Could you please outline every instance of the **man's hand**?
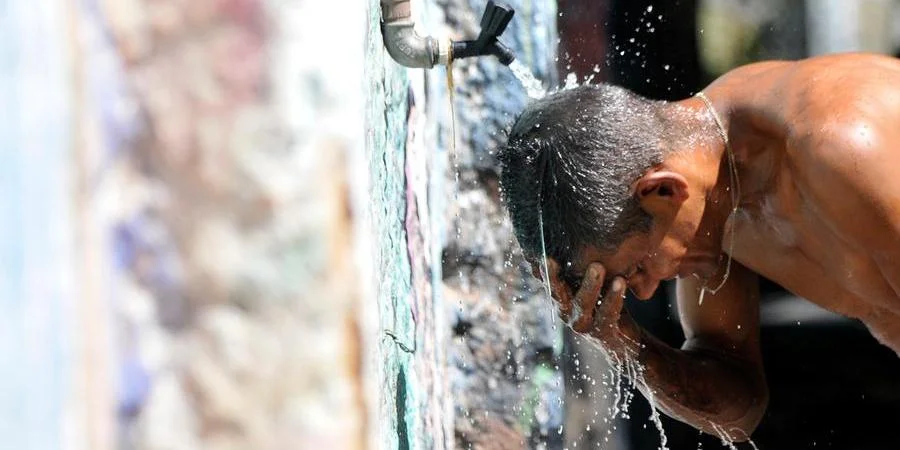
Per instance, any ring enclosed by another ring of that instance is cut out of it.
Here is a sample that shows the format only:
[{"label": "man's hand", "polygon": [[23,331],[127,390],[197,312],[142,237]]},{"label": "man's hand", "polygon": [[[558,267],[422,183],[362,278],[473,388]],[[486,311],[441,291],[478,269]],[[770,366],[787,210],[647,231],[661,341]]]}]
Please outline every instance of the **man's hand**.
[{"label": "man's hand", "polygon": [[[547,258],[547,269],[551,294],[560,307],[560,315],[574,330],[599,340],[603,350],[615,363],[634,361],[641,367],[638,388],[668,415],[713,435],[724,429],[735,439],[744,440],[750,436],[764,413],[768,395],[758,344],[758,280],[753,272],[736,262],[726,284],[718,293],[709,295],[712,301],[700,307],[698,301],[701,285],[693,279],[679,279],[679,298],[680,316],[687,339],[682,349],[673,348],[641,329],[623,307],[626,284],[621,276],[612,277],[604,294],[604,284],[607,274],[602,264],[593,263],[588,266],[579,286],[556,261]],[[539,271],[533,270],[535,276],[541,278]]]},{"label": "man's hand", "polygon": [[619,324],[623,307],[626,284],[624,278],[615,276],[602,296],[606,271],[602,264],[594,262],[589,265],[581,282],[576,294],[572,296],[572,288],[564,281],[559,263],[548,257],[547,264],[550,280],[551,293],[554,299],[559,305],[561,319],[572,327],[576,332],[588,334],[598,339],[607,350],[617,352],[624,349]]}]

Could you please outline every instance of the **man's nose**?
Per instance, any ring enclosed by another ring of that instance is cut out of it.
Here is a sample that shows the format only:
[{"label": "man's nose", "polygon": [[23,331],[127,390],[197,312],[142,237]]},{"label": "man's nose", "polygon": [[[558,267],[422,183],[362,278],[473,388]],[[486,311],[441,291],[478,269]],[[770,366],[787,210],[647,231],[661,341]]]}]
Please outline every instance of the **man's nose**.
[{"label": "man's nose", "polygon": [[629,288],[636,297],[641,300],[646,300],[650,299],[659,285],[659,281],[645,277],[641,277],[639,278],[632,278],[629,283]]}]

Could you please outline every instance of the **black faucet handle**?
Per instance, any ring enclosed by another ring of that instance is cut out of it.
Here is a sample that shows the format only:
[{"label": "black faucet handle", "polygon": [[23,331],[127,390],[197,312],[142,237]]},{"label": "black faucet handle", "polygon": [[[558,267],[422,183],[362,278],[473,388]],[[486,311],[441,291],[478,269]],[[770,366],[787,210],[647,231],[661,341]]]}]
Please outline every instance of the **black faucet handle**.
[{"label": "black faucet handle", "polygon": [[502,3],[496,3],[492,0],[489,0],[480,22],[481,30],[478,40],[485,40],[498,37],[502,34],[511,20],[515,12],[510,6]]},{"label": "black faucet handle", "polygon": [[499,41],[498,37],[503,33],[514,15],[514,10],[508,5],[495,3],[493,0],[489,0],[480,23],[481,30],[476,40],[472,41],[457,41],[452,43],[451,59],[458,59],[486,55],[495,55],[503,65],[509,65],[515,58],[514,53]]}]

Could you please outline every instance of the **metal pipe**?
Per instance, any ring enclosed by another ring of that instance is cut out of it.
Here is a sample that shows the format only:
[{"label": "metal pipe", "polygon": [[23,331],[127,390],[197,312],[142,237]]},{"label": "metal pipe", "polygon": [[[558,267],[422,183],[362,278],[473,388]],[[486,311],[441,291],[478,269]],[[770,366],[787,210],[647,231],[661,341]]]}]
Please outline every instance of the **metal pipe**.
[{"label": "metal pipe", "polygon": [[382,29],[384,44],[390,56],[398,63],[404,66],[414,68],[431,68],[438,64],[447,65],[450,59],[451,45],[450,40],[439,40],[430,36],[420,36],[414,29],[415,24],[411,17],[410,0],[381,0],[382,16]]}]

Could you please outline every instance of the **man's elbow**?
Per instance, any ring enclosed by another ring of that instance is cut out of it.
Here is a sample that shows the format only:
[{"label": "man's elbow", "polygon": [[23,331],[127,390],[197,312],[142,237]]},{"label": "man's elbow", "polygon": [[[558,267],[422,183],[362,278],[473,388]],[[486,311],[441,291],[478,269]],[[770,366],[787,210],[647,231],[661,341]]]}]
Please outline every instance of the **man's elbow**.
[{"label": "man's elbow", "polygon": [[762,420],[767,408],[769,398],[767,389],[764,385],[761,389],[757,389],[751,397],[748,405],[743,410],[738,418],[728,421],[726,426],[721,426],[732,440],[739,442],[744,442],[750,439],[750,438]]}]

